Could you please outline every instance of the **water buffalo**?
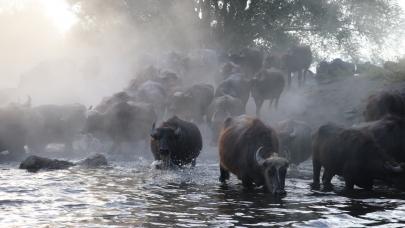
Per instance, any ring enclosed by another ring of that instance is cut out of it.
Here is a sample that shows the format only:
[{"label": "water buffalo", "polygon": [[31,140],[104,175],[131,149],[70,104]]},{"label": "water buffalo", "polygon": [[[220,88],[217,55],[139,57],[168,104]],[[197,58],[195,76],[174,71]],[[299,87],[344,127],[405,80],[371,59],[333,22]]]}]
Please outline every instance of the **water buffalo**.
[{"label": "water buffalo", "polygon": [[287,158],[289,162],[295,165],[298,165],[302,162],[306,161],[310,157],[312,153],[311,140],[311,127],[304,122],[293,120],[286,120],[278,123],[277,126],[277,132],[279,137],[280,143],[280,155]]},{"label": "water buffalo", "polygon": [[245,108],[240,99],[227,95],[223,95],[225,96],[216,97],[213,101],[208,108],[207,115],[207,121],[212,133],[212,145],[216,145],[222,124],[227,117],[232,117],[241,115],[245,113]]},{"label": "water buffalo", "polygon": [[220,68],[219,73],[215,79],[215,81],[216,85],[220,84],[222,81],[226,79],[230,76],[234,74],[240,73],[241,74],[243,73],[239,65],[236,64],[232,62],[227,62],[223,64],[222,65]]},{"label": "water buffalo", "polygon": [[20,163],[19,169],[25,169],[30,172],[34,172],[38,171],[42,169],[51,170],[55,170],[66,169],[73,166],[77,165],[82,166],[88,168],[94,168],[102,166],[107,166],[108,164],[107,160],[104,155],[96,154],[76,163],[68,161],[53,159],[46,158],[33,155],[30,156]]},{"label": "water buffalo", "polygon": [[30,111],[30,121],[26,124],[27,136],[27,145],[30,151],[38,153],[43,152],[48,144],[56,143],[59,144],[64,144],[66,152],[70,152],[73,151],[73,143],[77,138],[82,130],[86,120],[86,106],[79,104],[73,104],[69,105],[44,105],[33,107]]},{"label": "water buffalo", "polygon": [[277,108],[278,102],[281,94],[284,88],[285,81],[282,72],[275,69],[264,69],[254,76],[251,82],[251,93],[256,105],[256,116],[260,116],[260,111],[263,104],[264,100],[269,100],[269,106],[270,108],[274,101],[275,108]]},{"label": "water buffalo", "polygon": [[99,112],[103,112],[107,111],[110,107],[116,104],[123,102],[128,102],[133,100],[135,99],[128,94],[129,93],[123,92],[118,92],[109,97],[104,98],[94,109]]},{"label": "water buffalo", "polygon": [[159,73],[159,69],[152,65],[149,66],[137,72],[134,78],[130,81],[128,87],[124,90],[129,91],[129,93],[137,91],[140,86],[144,83],[149,80],[155,81],[158,77]]},{"label": "water buffalo", "polygon": [[25,151],[24,147],[26,144],[27,131],[25,125],[29,119],[29,112],[25,107],[12,106],[0,107],[0,152],[9,152],[6,154],[0,154],[0,161],[16,160],[20,159],[25,155]]},{"label": "water buffalo", "polygon": [[362,123],[353,127],[372,135],[377,144],[398,162],[405,162],[405,118],[400,117],[395,115],[386,115],[378,120],[372,122],[368,122]]},{"label": "water buffalo", "polygon": [[177,91],[170,97],[169,102],[168,112],[172,115],[176,115],[185,120],[190,121],[194,121],[198,123],[201,123],[214,96],[214,87],[211,85],[202,83],[193,85],[187,88],[183,91]]},{"label": "water buffalo", "polygon": [[383,91],[376,94],[369,96],[367,100],[367,104],[365,110],[363,114],[366,121],[372,121],[377,120],[383,117],[384,115],[389,114],[397,115],[405,118],[405,100],[400,93],[393,91]]},{"label": "water buffalo", "polygon": [[252,48],[244,48],[237,54],[233,54],[229,55],[229,59],[234,63],[238,64],[241,68],[241,69],[247,77],[247,79],[250,79],[262,68],[263,64],[264,55],[263,54],[260,50]]},{"label": "water buffalo", "polygon": [[250,92],[250,82],[244,78],[243,74],[239,73],[235,73],[237,74],[233,74],[219,84],[215,92],[215,97],[223,96],[225,95],[229,95],[237,98],[241,100],[244,106],[245,107],[249,98]]},{"label": "water buffalo", "polygon": [[195,166],[197,158],[202,148],[202,136],[197,126],[193,123],[182,120],[175,116],[160,124],[159,128],[155,128],[155,124],[153,124],[151,135],[151,142],[150,140],[151,151],[156,161],[161,161],[164,168],[172,167],[175,165],[180,167],[191,163],[192,166]]},{"label": "water buffalo", "polygon": [[162,119],[164,116],[165,111],[167,102],[167,94],[165,89],[161,83],[154,81],[148,80],[139,87],[137,91],[132,94],[130,92],[130,95],[135,97],[136,101],[139,102],[147,103],[152,105],[158,117],[158,119]]},{"label": "water buffalo", "polygon": [[220,181],[225,182],[229,177],[229,172],[233,173],[241,180],[244,187],[250,187],[253,183],[257,186],[263,186],[271,193],[277,195],[285,195],[284,189],[286,172],[288,167],[288,161],[284,158],[278,156],[278,139],[275,131],[256,118],[243,115],[242,116],[231,118],[227,118],[224,123],[224,126],[220,134],[219,145],[220,169]]},{"label": "water buffalo", "polygon": [[324,61],[322,61],[318,64],[317,69],[317,78],[320,80],[330,78],[341,77],[354,76],[355,72],[355,65],[352,63],[346,62],[339,58],[336,58],[330,62]]},{"label": "water buffalo", "polygon": [[89,112],[85,126],[84,131],[98,138],[104,139],[106,138],[112,140],[113,144],[109,153],[120,152],[122,143],[126,142],[129,143],[148,139],[150,127],[157,119],[156,114],[153,108],[150,104],[136,102],[121,102],[110,107],[106,112],[102,113],[93,110]]},{"label": "water buffalo", "polygon": [[343,176],[345,183],[345,188],[349,190],[353,189],[354,185],[370,190],[372,189],[374,179],[386,180],[391,175],[404,172],[402,167],[390,156],[383,150],[379,146],[371,135],[364,131],[352,128],[346,129],[340,127],[334,124],[327,124],[320,127],[313,135],[313,182],[314,186],[319,185],[319,179],[321,167],[325,167],[322,179],[324,186],[330,188],[332,179],[334,175],[338,175]]},{"label": "water buffalo", "polygon": [[286,54],[283,57],[283,63],[288,73],[287,72],[288,85],[290,88],[291,84],[291,74],[294,72],[298,72],[298,82],[300,86],[305,82],[306,78],[306,74],[312,62],[312,52],[309,46],[293,46],[288,49]]}]

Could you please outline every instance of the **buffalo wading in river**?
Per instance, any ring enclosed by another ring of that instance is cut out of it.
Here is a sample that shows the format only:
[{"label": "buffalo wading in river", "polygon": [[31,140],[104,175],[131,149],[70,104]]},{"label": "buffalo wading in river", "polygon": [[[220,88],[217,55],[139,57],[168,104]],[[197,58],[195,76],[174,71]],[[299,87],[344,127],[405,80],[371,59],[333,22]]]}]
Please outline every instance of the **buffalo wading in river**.
[{"label": "buffalo wading in river", "polygon": [[286,194],[284,187],[286,174],[289,162],[286,159],[278,156],[278,152],[279,142],[275,131],[256,118],[245,115],[226,119],[222,130],[220,134],[219,145],[220,169],[220,175],[219,179],[222,183],[229,179],[229,172],[233,173],[241,180],[244,187],[249,188],[254,184],[257,186],[264,186],[265,189],[274,195],[282,196]]}]

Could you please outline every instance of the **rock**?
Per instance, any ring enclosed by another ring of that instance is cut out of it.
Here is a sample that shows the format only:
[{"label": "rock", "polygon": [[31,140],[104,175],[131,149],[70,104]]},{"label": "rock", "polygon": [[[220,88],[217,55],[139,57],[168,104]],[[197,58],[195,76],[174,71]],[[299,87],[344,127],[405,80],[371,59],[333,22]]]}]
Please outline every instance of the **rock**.
[{"label": "rock", "polygon": [[21,169],[26,169],[26,170],[31,172],[35,172],[41,169],[55,170],[62,169],[66,169],[70,167],[75,165],[74,163],[66,161],[61,160],[51,159],[41,157],[33,155],[32,155],[28,157],[22,162],[21,163],[19,167]]}]

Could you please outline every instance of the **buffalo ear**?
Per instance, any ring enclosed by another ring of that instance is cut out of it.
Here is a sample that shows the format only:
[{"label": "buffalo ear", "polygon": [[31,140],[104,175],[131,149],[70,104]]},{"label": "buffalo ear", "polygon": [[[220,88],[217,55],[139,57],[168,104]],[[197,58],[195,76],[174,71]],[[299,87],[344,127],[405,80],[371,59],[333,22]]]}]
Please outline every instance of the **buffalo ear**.
[{"label": "buffalo ear", "polygon": [[155,139],[157,138],[157,135],[158,133],[155,127],[155,122],[153,122],[151,131],[150,136]]}]

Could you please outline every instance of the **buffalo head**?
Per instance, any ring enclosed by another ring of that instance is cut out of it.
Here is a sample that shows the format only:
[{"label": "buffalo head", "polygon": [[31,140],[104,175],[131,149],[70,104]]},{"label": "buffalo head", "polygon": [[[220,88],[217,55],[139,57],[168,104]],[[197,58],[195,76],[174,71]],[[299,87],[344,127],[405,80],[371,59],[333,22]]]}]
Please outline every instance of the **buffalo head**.
[{"label": "buffalo head", "polygon": [[176,148],[176,145],[178,141],[181,136],[181,129],[179,128],[163,127],[155,128],[155,124],[154,123],[152,127],[151,136],[152,138],[157,141],[157,151],[159,154],[164,166],[168,167],[172,166],[171,156],[173,152],[173,148]]},{"label": "buffalo head", "polygon": [[271,192],[273,195],[282,196],[286,194],[286,191],[284,190],[285,184],[285,179],[287,170],[289,163],[285,158],[280,157],[276,154],[272,154],[269,158],[263,158],[260,152],[264,149],[261,146],[256,152],[255,158],[258,165],[263,172],[263,174],[265,181],[265,186],[269,192]]}]

